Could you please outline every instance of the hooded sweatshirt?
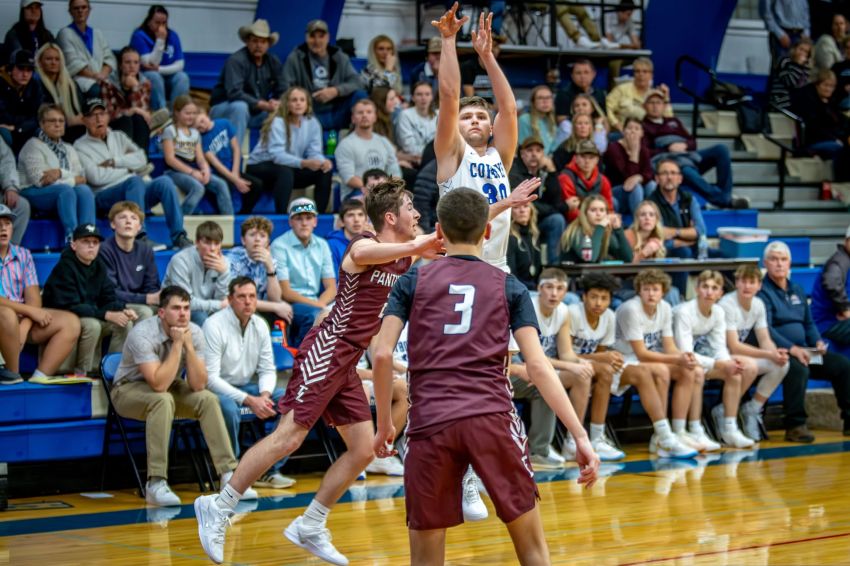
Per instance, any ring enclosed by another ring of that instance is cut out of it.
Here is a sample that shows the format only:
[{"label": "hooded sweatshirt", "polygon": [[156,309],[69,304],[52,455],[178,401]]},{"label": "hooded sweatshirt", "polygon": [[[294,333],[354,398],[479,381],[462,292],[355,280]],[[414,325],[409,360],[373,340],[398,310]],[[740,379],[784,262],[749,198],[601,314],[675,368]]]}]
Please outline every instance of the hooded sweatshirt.
[{"label": "hooded sweatshirt", "polygon": [[123,310],[126,304],[117,298],[114,284],[108,277],[106,265],[99,256],[89,265],[82,264],[71,248],[66,248],[62,253],[60,259],[48,277],[43,289],[42,299],[45,308],[55,308],[69,311],[82,318],[86,317],[104,320],[106,312]]},{"label": "hooded sweatshirt", "polygon": [[334,231],[327,235],[326,240],[330,248],[334,266],[334,271],[338,274],[345,251],[350,243],[350,239],[347,238],[343,229],[339,229]]},{"label": "hooded sweatshirt", "polygon": [[[576,196],[582,200],[587,197],[595,194],[600,195],[604,198],[608,206],[609,211],[614,211],[611,185],[608,179],[600,173],[598,166],[594,168],[590,176],[585,178],[578,167],[574,157],[558,178],[564,201]],[[569,223],[578,217],[579,209],[570,209],[566,216]]]}]

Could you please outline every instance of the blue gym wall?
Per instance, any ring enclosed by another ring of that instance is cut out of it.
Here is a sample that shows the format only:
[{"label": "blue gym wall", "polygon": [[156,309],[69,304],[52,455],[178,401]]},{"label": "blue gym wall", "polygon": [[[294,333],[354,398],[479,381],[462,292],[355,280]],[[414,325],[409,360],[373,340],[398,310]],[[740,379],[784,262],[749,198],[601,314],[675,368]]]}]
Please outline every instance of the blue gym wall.
[{"label": "blue gym wall", "polygon": [[285,60],[292,49],[304,42],[306,24],[312,19],[322,19],[328,23],[332,44],[336,35],[339,25],[345,0],[259,0],[256,11],[256,17],[268,19],[271,29],[279,31],[280,37],[279,43],[271,49],[281,60]]}]

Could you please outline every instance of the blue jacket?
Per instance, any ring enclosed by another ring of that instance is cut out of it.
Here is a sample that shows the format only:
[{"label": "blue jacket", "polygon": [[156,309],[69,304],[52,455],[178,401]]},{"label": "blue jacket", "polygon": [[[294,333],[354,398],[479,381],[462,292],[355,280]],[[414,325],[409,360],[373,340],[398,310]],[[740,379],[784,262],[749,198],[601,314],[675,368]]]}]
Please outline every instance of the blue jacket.
[{"label": "blue jacket", "polygon": [[326,239],[331,251],[335,273],[339,274],[339,271],[342,259],[350,241],[345,235],[344,230],[340,229],[334,231],[327,235]]},{"label": "blue jacket", "polygon": [[806,294],[802,287],[788,280],[786,290],[780,288],[768,277],[764,277],[762,288],[758,295],[763,301],[766,307],[767,321],[771,337],[778,347],[789,348],[793,346],[814,347],[821,337],[814,323],[807,300]]},{"label": "blue jacket", "polygon": [[823,270],[813,290],[811,308],[813,318],[819,330],[823,333],[839,322],[835,315],[850,308],[850,276],[850,257],[843,244],[837,244],[837,250],[824,265]]}]

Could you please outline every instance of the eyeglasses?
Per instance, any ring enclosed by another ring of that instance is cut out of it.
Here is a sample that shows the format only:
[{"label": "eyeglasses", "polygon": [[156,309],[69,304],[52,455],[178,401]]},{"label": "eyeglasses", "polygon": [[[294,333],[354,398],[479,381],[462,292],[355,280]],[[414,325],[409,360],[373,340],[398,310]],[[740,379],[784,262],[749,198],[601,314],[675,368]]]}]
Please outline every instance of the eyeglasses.
[{"label": "eyeglasses", "polygon": [[66,120],[63,118],[47,118],[42,120],[43,123],[50,124],[65,124]]},{"label": "eyeglasses", "polygon": [[681,172],[677,171],[661,171],[657,173],[660,176],[677,176],[681,175]]}]

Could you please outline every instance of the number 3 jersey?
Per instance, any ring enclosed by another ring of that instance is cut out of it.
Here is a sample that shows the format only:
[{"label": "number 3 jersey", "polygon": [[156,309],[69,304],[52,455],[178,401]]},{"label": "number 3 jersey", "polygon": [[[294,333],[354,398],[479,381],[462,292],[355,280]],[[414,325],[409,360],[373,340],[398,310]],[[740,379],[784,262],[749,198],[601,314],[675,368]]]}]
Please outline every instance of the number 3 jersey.
[{"label": "number 3 jersey", "polygon": [[511,386],[507,374],[509,332],[527,326],[538,328],[536,314],[526,289],[516,278],[472,256],[449,256],[422,267],[415,267],[400,278],[391,292],[384,316],[395,316],[408,323],[408,370],[410,407],[407,434],[408,438],[424,438],[438,432],[456,420],[484,414],[509,412],[513,410]]},{"label": "number 3 jersey", "polygon": [[[440,196],[456,188],[468,188],[481,192],[491,205],[507,197],[510,192],[508,174],[495,147],[488,147],[484,156],[480,156],[469,144],[465,144],[464,154],[458,169],[452,177],[439,184]],[[508,208],[491,221],[491,235],[484,243],[482,259],[504,271],[509,272],[506,257],[510,230],[511,212]]]}]

